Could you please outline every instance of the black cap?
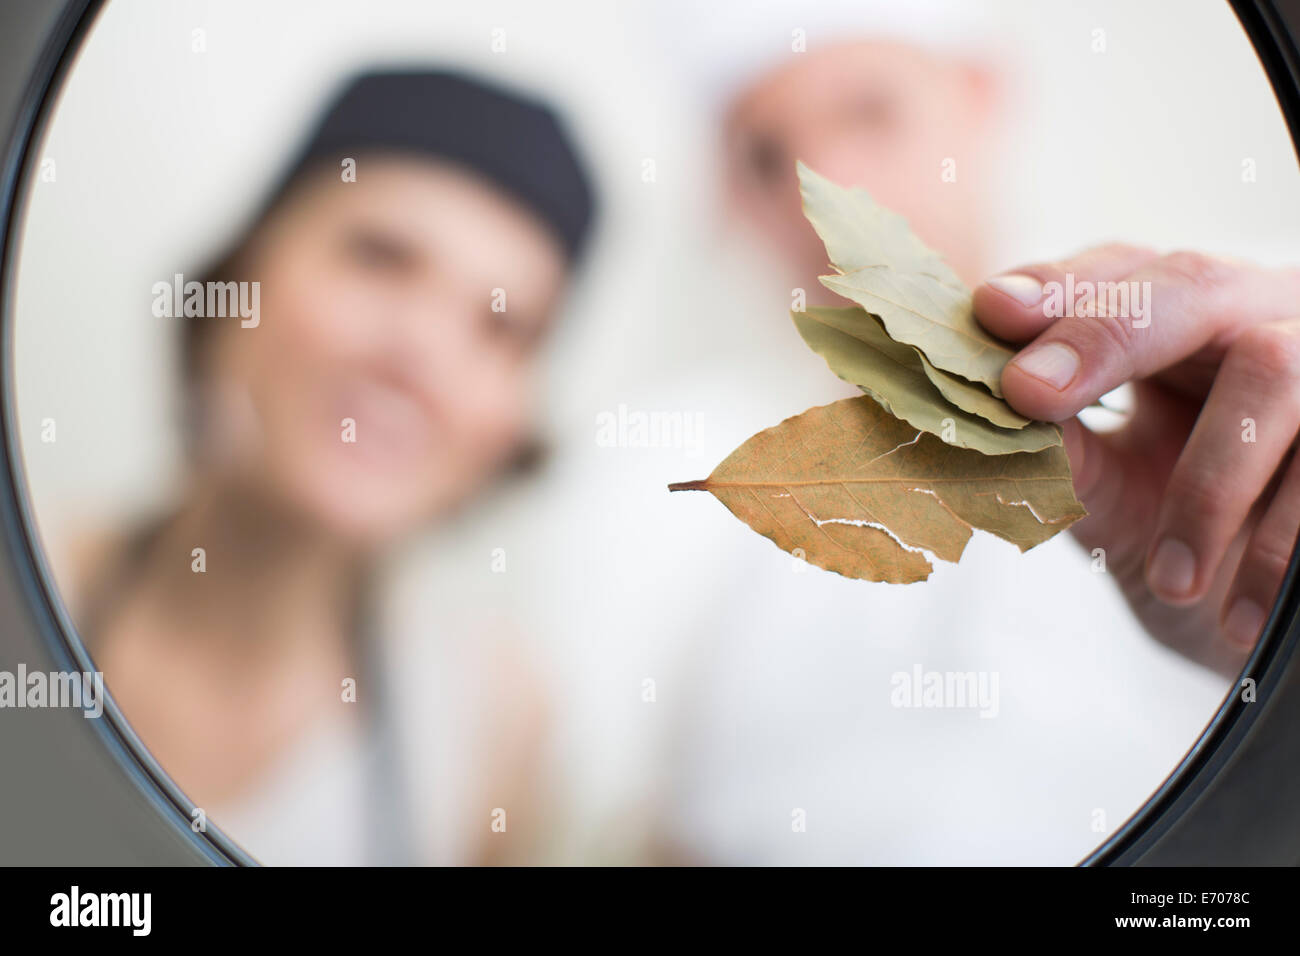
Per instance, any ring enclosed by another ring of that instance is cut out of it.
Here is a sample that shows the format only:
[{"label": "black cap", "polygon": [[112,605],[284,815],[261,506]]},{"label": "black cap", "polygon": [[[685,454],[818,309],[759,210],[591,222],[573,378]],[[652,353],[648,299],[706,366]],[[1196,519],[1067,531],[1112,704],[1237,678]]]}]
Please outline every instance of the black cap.
[{"label": "black cap", "polygon": [[571,258],[578,254],[588,233],[594,209],[593,190],[578,155],[563,127],[549,108],[519,95],[451,71],[368,72],[351,80],[336,97],[282,179],[277,195],[308,165],[326,157],[340,160],[367,150],[397,151],[437,157],[462,165],[489,179],[538,215],[557,234]]}]

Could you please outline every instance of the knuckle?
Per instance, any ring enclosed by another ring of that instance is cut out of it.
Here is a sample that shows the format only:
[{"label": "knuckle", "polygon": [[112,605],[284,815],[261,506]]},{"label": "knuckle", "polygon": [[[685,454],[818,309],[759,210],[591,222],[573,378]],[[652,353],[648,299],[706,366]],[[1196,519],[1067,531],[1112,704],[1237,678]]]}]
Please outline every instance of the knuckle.
[{"label": "knuckle", "polygon": [[1128,259],[1147,254],[1149,250],[1145,247],[1123,242],[1108,242],[1091,249],[1092,254],[1100,258]]},{"label": "knuckle", "polygon": [[1253,569],[1251,575],[1257,577],[1261,575],[1268,581],[1277,581],[1283,576],[1290,562],[1295,540],[1275,531],[1270,533],[1261,532],[1251,543],[1249,553],[1245,565]]},{"label": "knuckle", "polygon": [[1105,311],[1081,318],[1076,325],[1080,335],[1086,338],[1085,347],[1089,353],[1099,351],[1113,355],[1120,360],[1127,377],[1132,373],[1133,362],[1131,357],[1134,331],[1131,319],[1118,316]]},{"label": "knuckle", "polygon": [[1235,267],[1226,261],[1199,251],[1189,250],[1179,250],[1164,256],[1159,262],[1159,269],[1172,281],[1205,296],[1218,295],[1227,285],[1235,271]]},{"label": "knuckle", "polygon": [[1278,324],[1263,324],[1245,329],[1235,340],[1229,349],[1229,359],[1247,374],[1273,380],[1294,381],[1300,378],[1300,329]]},{"label": "knuckle", "polygon": [[1198,526],[1212,523],[1225,508],[1223,483],[1212,473],[1202,468],[1176,473],[1171,479],[1168,491],[1170,501],[1174,503],[1177,522],[1188,522]]}]

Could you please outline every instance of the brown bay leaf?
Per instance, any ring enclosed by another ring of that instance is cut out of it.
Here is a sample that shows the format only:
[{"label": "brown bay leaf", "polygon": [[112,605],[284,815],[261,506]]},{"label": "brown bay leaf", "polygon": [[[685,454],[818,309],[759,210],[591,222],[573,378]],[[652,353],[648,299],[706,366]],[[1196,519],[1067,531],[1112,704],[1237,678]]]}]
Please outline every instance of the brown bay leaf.
[{"label": "brown bay leaf", "polygon": [[[991,455],[1037,451],[1062,442],[1060,427],[1050,423],[1034,422],[1016,415],[1005,403],[975,385],[931,368],[916,348],[894,341],[875,317],[857,308],[816,307],[790,313],[803,339],[839,377],[861,388],[891,413],[916,428],[937,435],[949,443]],[[1008,419],[1021,421],[1022,426],[1006,428],[993,424],[990,419],[1004,410]],[[971,412],[965,405],[981,406],[979,411]]]},{"label": "brown bay leaf", "polygon": [[990,456],[949,444],[895,417],[865,395],[814,408],[752,436],[725,459],[707,479],[670,485],[670,490],[707,490],[716,496],[732,513],[788,552],[801,551],[806,561],[849,577],[903,584],[926,579],[933,570],[926,552],[946,561],[958,561],[974,527],[994,534],[1026,550],[1046,540],[1087,514],[1074,495],[1068,462],[1062,446],[1036,452]]}]

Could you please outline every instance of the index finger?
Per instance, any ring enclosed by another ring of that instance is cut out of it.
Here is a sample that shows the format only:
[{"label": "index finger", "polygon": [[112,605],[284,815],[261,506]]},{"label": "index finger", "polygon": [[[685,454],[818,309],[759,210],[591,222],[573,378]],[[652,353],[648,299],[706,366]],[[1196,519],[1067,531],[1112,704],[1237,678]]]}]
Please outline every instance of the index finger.
[{"label": "index finger", "polygon": [[1243,329],[1264,322],[1279,321],[1294,314],[1300,294],[1300,271],[1269,271],[1192,252],[1178,252],[1150,260],[1119,280],[1097,279],[1068,269],[1060,288],[1045,284],[1040,302],[1024,309],[1036,309],[1047,324],[1035,339],[1008,363],[1002,374],[1002,388],[1009,403],[1024,415],[1044,420],[1062,421],[1130,379],[1147,377],[1188,357],[1220,337],[1224,346]]},{"label": "index finger", "polygon": [[1023,266],[991,278],[974,290],[973,303],[976,316],[981,325],[992,334],[1008,342],[1025,342],[1037,336],[1055,320],[1042,305],[1050,288],[1072,286],[1078,278],[1092,282],[1120,280],[1160,256],[1155,250],[1119,243],[1111,243],[1091,248],[1066,259]]}]

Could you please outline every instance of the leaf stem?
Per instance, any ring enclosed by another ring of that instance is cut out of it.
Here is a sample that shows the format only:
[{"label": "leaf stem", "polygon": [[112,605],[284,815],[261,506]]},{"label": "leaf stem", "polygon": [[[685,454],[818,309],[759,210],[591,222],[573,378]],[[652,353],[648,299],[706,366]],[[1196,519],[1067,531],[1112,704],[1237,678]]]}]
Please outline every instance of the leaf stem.
[{"label": "leaf stem", "polygon": [[708,479],[700,479],[691,481],[672,483],[668,485],[669,492],[697,490],[703,491],[708,490]]}]

